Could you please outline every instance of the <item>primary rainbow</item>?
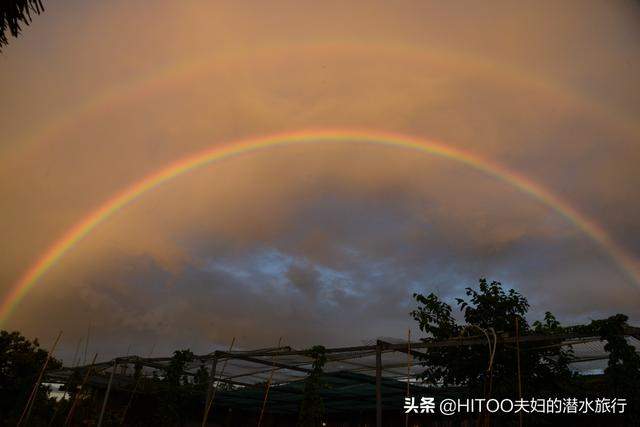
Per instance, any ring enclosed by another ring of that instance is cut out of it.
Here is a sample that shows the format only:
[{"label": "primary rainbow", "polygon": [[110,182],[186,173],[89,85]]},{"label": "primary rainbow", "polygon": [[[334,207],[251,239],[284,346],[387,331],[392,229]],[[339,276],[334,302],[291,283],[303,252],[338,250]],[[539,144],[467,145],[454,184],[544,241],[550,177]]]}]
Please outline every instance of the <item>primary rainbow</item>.
[{"label": "primary rainbow", "polygon": [[147,176],[124,189],[105,202],[69,230],[45,252],[24,274],[13,286],[0,305],[0,326],[4,323],[22,299],[44,274],[48,271],[75,245],[114,213],[146,192],[174,178],[215,161],[246,153],[268,148],[296,144],[330,142],[365,143],[410,149],[455,161],[478,170],[507,183],[553,209],[584,232],[604,248],[611,257],[618,265],[636,284],[640,284],[639,275],[634,259],[615,243],[601,227],[541,186],[501,165],[482,158],[468,151],[450,147],[441,143],[392,133],[336,129],[338,130],[308,130],[277,134],[269,136],[242,140],[213,147],[177,161],[158,171]]}]

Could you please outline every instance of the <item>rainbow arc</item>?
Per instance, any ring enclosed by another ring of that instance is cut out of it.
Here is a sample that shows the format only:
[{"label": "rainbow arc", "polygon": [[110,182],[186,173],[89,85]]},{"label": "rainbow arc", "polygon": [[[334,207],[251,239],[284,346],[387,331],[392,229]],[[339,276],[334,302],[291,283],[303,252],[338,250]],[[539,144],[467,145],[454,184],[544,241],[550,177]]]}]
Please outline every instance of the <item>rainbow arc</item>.
[{"label": "rainbow arc", "polygon": [[34,285],[70,250],[113,214],[160,185],[201,167],[235,156],[276,147],[303,144],[316,144],[326,142],[363,143],[395,147],[451,160],[475,169],[510,185],[554,210],[581,230],[601,246],[636,285],[640,284],[638,271],[635,260],[613,241],[604,229],[574,208],[570,204],[535,182],[497,163],[483,158],[469,151],[453,148],[442,143],[393,133],[339,129],[331,130],[324,129],[284,133],[242,140],[215,146],[177,161],[141,179],[116,194],[82,219],[53,244],[15,283],[0,305],[0,325],[4,324],[16,307]]}]

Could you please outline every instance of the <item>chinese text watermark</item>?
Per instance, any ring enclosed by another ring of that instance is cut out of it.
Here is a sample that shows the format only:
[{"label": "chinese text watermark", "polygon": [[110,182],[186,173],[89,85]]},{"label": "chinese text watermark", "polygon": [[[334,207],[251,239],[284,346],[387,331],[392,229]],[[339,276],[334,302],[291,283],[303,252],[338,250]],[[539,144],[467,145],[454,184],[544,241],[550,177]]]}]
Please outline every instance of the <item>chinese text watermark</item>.
[{"label": "chinese text watermark", "polygon": [[471,398],[457,399],[445,398],[436,403],[435,397],[405,397],[404,412],[408,414],[435,414],[450,415],[464,413],[526,413],[555,414],[624,414],[627,403],[625,398],[571,398],[493,399]]}]

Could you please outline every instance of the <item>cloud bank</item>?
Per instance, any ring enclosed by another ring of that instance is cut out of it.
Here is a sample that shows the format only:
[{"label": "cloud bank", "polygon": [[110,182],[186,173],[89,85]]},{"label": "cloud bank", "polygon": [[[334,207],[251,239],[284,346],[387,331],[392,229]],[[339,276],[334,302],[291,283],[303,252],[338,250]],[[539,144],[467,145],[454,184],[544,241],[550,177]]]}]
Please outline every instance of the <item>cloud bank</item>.
[{"label": "cloud bank", "polygon": [[[637,3],[543,3],[496,4],[404,2],[400,4],[286,3],[275,4],[186,2],[179,8],[168,2],[127,2],[92,5],[70,1],[54,4],[2,55],[0,125],[5,133],[0,145],[0,230],[5,239],[5,256],[0,259],[0,290],[5,293],[50,244],[95,207],[132,182],[192,152],[241,138],[306,128],[340,127],[391,131],[437,140],[499,162],[547,187],[602,225],[615,241],[636,257],[640,254],[640,204],[637,199],[640,128],[632,120],[640,111],[640,92],[635,80],[640,60]],[[531,299],[534,318],[549,308],[567,323],[624,311],[637,321],[640,293],[602,249],[556,213],[505,184],[453,162],[384,147],[329,143],[318,146],[279,148],[230,159],[176,179],[127,206],[80,243],[32,290],[8,324],[45,341],[64,329],[63,355],[68,358],[91,324],[91,349],[106,357],[126,353],[167,352],[181,346],[204,352],[237,338],[241,346],[266,346],[282,341],[295,346],[352,344],[378,336],[402,336],[410,326],[411,292],[436,292],[449,300],[483,275],[519,289]]]}]

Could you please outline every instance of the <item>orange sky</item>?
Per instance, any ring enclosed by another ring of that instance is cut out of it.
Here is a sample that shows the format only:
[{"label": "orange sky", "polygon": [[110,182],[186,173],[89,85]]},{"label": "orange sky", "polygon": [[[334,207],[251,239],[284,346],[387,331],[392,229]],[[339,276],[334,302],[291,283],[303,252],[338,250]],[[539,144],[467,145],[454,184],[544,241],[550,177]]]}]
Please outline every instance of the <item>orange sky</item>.
[{"label": "orange sky", "polygon": [[[4,294],[53,241],[111,195],[149,173],[197,150],[240,138],[308,128],[338,127],[390,131],[431,139],[480,154],[544,185],[601,225],[631,256],[640,257],[639,126],[640,6],[637,2],[488,2],[354,2],[110,2],[46,1],[46,10],[0,54],[0,193],[0,230],[5,242],[0,260],[0,293]],[[186,345],[203,352],[236,336],[246,345],[270,344],[282,335],[291,345],[352,343],[380,335],[401,335],[410,324],[411,292],[436,290],[448,299],[483,275],[520,289],[532,300],[534,314],[551,308],[567,323],[622,311],[638,321],[640,293],[594,242],[554,212],[500,182],[450,162],[387,149],[328,144],[320,147],[279,149],[226,161],[176,180],[129,205],[83,241],[46,276],[19,306],[8,325],[45,341],[62,327],[69,352],[91,322],[104,347],[121,354],[134,341],[141,353],[161,336],[167,349]]]}]

